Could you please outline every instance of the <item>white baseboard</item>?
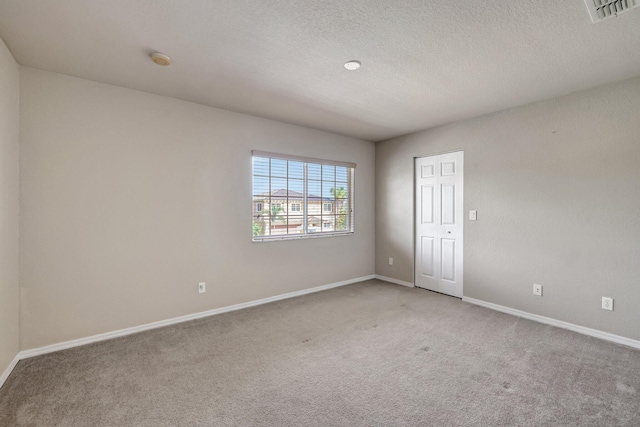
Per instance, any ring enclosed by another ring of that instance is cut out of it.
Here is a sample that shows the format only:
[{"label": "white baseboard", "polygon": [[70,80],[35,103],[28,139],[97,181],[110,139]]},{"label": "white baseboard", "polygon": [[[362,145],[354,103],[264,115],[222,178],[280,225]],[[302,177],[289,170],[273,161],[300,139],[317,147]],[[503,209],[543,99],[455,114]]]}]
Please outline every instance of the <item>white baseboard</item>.
[{"label": "white baseboard", "polygon": [[302,290],[248,302],[178,317],[137,326],[91,336],[41,347],[22,351],[18,354],[17,359],[20,360],[49,353],[124,336],[162,327],[202,318],[282,300],[343,286],[367,280],[374,279],[376,275],[370,275]]},{"label": "white baseboard", "polygon": [[0,388],[3,388],[2,387],[9,376],[19,361],[21,360],[18,353],[14,358],[2,375],[0,377]]},{"label": "white baseboard", "polygon": [[466,302],[494,310],[542,323],[569,330],[586,335],[635,348],[640,349],[640,341],[605,332],[599,330],[593,329],[547,317],[538,315],[496,304],[463,296],[462,300]]},{"label": "white baseboard", "polygon": [[375,278],[377,279],[396,284],[408,287],[416,287],[413,283],[400,280],[384,276],[378,275],[376,273]]},{"label": "white baseboard", "polygon": [[[229,312],[326,290],[359,282],[372,279],[377,279],[408,287],[415,287],[412,283],[379,275],[370,275],[352,279],[257,300],[160,321],[83,338],[23,351],[19,352],[4,372],[0,377],[0,388],[1,388],[19,361],[23,359],[106,340],[133,334],[144,331]],[[550,325],[635,348],[640,349],[640,341],[546,317],[468,297],[463,297],[462,301],[494,310],[531,320]]]}]

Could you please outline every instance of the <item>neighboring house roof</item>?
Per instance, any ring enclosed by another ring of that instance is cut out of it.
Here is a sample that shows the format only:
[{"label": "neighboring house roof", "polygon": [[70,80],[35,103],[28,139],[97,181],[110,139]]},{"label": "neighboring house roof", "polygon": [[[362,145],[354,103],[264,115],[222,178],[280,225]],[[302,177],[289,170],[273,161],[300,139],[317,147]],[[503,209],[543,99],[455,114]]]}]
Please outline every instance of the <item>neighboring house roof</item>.
[{"label": "neighboring house roof", "polygon": [[[273,199],[283,200],[288,198],[293,199],[302,199],[304,196],[304,194],[292,190],[280,189],[271,192],[270,194],[268,193],[262,194],[258,197],[268,198],[269,196]],[[323,198],[315,195],[309,194],[308,197],[308,201],[322,201]],[[324,201],[332,201],[332,198],[324,198]]]}]

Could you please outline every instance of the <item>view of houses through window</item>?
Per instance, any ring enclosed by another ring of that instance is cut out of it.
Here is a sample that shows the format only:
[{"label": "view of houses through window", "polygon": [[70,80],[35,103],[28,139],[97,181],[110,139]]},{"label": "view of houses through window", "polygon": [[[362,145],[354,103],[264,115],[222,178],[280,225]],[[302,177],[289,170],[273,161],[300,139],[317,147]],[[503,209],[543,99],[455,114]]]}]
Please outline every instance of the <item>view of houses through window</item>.
[{"label": "view of houses through window", "polygon": [[302,237],[318,233],[333,234],[353,233],[353,201],[354,171],[355,165],[337,162],[314,161],[288,156],[253,152],[253,215],[252,232],[255,241],[273,238]]}]

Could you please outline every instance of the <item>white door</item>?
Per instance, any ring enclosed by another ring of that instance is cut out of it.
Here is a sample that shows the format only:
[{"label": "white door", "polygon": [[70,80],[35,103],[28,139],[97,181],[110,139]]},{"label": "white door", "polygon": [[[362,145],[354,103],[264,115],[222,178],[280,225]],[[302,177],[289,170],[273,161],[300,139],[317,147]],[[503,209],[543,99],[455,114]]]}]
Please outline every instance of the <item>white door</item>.
[{"label": "white door", "polygon": [[416,220],[415,259],[415,286],[462,298],[463,291],[463,151],[434,156],[415,159],[415,216]]}]

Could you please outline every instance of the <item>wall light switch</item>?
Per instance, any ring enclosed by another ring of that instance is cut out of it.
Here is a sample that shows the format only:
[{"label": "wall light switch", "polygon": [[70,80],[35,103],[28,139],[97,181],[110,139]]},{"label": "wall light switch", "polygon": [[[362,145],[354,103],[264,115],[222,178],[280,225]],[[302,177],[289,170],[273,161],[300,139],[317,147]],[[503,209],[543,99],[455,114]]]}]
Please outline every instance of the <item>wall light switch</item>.
[{"label": "wall light switch", "polygon": [[206,283],[204,282],[200,282],[198,285],[198,289],[199,293],[205,293],[206,291]]},{"label": "wall light switch", "polygon": [[469,220],[475,221],[476,219],[477,221],[477,211],[475,210],[470,210],[469,213]]},{"label": "wall light switch", "polygon": [[389,260],[389,265],[393,265],[394,260],[392,260],[394,259],[390,257]]}]

